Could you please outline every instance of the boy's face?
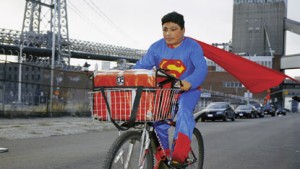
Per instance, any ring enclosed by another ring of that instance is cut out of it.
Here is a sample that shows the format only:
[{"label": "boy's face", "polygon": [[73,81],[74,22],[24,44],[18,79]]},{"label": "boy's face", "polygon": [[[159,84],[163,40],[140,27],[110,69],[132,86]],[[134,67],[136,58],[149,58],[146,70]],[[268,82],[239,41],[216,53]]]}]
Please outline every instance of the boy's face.
[{"label": "boy's face", "polygon": [[163,36],[165,40],[168,45],[172,45],[175,48],[179,46],[183,39],[184,33],[185,33],[185,29],[183,28],[182,30],[181,28],[178,24],[171,22],[167,22],[162,25],[163,35]]}]

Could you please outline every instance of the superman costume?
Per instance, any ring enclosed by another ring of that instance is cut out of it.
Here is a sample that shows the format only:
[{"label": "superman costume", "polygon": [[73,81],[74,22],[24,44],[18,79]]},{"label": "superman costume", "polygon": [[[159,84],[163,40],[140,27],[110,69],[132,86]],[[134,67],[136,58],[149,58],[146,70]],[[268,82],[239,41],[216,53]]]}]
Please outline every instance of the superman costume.
[{"label": "superman costume", "polygon": [[[176,126],[174,135],[175,145],[172,151],[172,158],[183,163],[187,157],[190,149],[190,145],[194,127],[195,127],[195,122],[193,116],[193,111],[200,97],[201,92],[198,87],[203,83],[207,74],[207,65],[203,55],[202,47],[194,40],[185,36],[179,47],[173,48],[167,45],[164,39],[161,39],[151,45],[146,54],[138,61],[134,67],[136,69],[153,69],[153,67],[165,69],[168,69],[171,74],[180,79],[187,81],[191,84],[191,88],[180,96],[178,102],[178,108]],[[157,124],[154,125],[162,146],[166,152],[169,152],[168,129],[170,125],[164,124]]]}]

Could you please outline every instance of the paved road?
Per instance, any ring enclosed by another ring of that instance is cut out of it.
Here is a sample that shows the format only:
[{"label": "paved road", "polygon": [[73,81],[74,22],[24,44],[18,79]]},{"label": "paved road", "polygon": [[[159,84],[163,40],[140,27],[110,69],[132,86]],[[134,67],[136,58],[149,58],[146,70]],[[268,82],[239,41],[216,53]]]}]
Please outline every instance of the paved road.
[{"label": "paved road", "polygon": [[[261,119],[238,119],[234,122],[203,122],[196,124],[203,134],[205,147],[205,169],[300,169],[300,114],[291,114],[286,116],[276,117],[268,117]],[[40,137],[17,139],[0,138],[0,145],[9,148],[9,153],[0,153],[0,168],[4,169],[91,169],[100,168],[103,159],[109,147],[119,132],[109,129],[98,132],[93,131],[79,132],[76,134],[46,137]],[[0,135],[1,133],[1,124],[0,126]]]},{"label": "paved road", "polygon": [[274,117],[266,116],[266,118],[260,119],[238,119],[234,124],[228,123],[200,123],[204,137],[206,153],[205,168],[208,169],[300,169],[300,114],[290,114],[287,116]]}]

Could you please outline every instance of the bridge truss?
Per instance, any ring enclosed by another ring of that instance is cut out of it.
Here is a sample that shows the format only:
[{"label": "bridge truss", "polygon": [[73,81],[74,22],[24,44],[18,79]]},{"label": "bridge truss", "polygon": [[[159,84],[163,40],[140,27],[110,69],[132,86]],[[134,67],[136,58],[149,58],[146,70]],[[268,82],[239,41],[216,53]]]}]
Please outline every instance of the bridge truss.
[{"label": "bridge truss", "polygon": [[[23,42],[21,42],[21,31],[5,29],[3,27],[0,31],[0,54],[13,55],[19,56],[20,50],[20,43],[23,43],[23,62],[39,63],[41,62],[50,64],[50,59],[52,51],[51,46],[51,41],[48,39],[52,37],[47,33],[33,34]],[[69,44],[70,54],[71,58],[87,59],[98,60],[115,61],[119,59],[125,59],[131,62],[135,62],[144,55],[146,51],[119,46],[112,45],[100,43],[86,41],[74,39],[70,39]]]}]

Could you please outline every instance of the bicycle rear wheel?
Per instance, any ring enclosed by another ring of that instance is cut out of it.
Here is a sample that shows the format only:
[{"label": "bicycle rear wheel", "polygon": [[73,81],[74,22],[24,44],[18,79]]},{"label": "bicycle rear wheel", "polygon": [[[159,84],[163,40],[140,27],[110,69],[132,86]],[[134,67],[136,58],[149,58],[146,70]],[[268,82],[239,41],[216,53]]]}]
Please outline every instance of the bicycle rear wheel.
[{"label": "bicycle rear wheel", "polygon": [[[188,160],[190,164],[187,164],[187,166],[182,168],[189,169],[201,169],[203,168],[204,158],[204,144],[202,135],[200,131],[196,128],[194,128],[193,133],[193,134],[190,146],[191,146],[191,150],[188,155]],[[169,139],[170,144],[174,143],[172,142],[174,141],[170,139],[173,138],[173,135],[175,131],[175,127],[171,127],[170,130],[172,132],[168,133],[172,136]]]},{"label": "bicycle rear wheel", "polygon": [[[117,138],[110,148],[108,152],[104,161],[103,168],[104,169],[138,169],[139,167],[139,157],[141,149],[141,137],[142,133],[138,131],[127,131]],[[144,154],[145,155],[143,168],[146,169],[153,169],[154,165],[153,153],[151,147],[147,150],[149,151]]]},{"label": "bicycle rear wheel", "polygon": [[203,168],[204,158],[204,145],[202,135],[200,131],[196,128],[194,128],[193,135],[191,142],[191,150],[188,156],[192,159],[195,158],[196,160],[195,162],[185,168],[188,169],[201,169]]}]

